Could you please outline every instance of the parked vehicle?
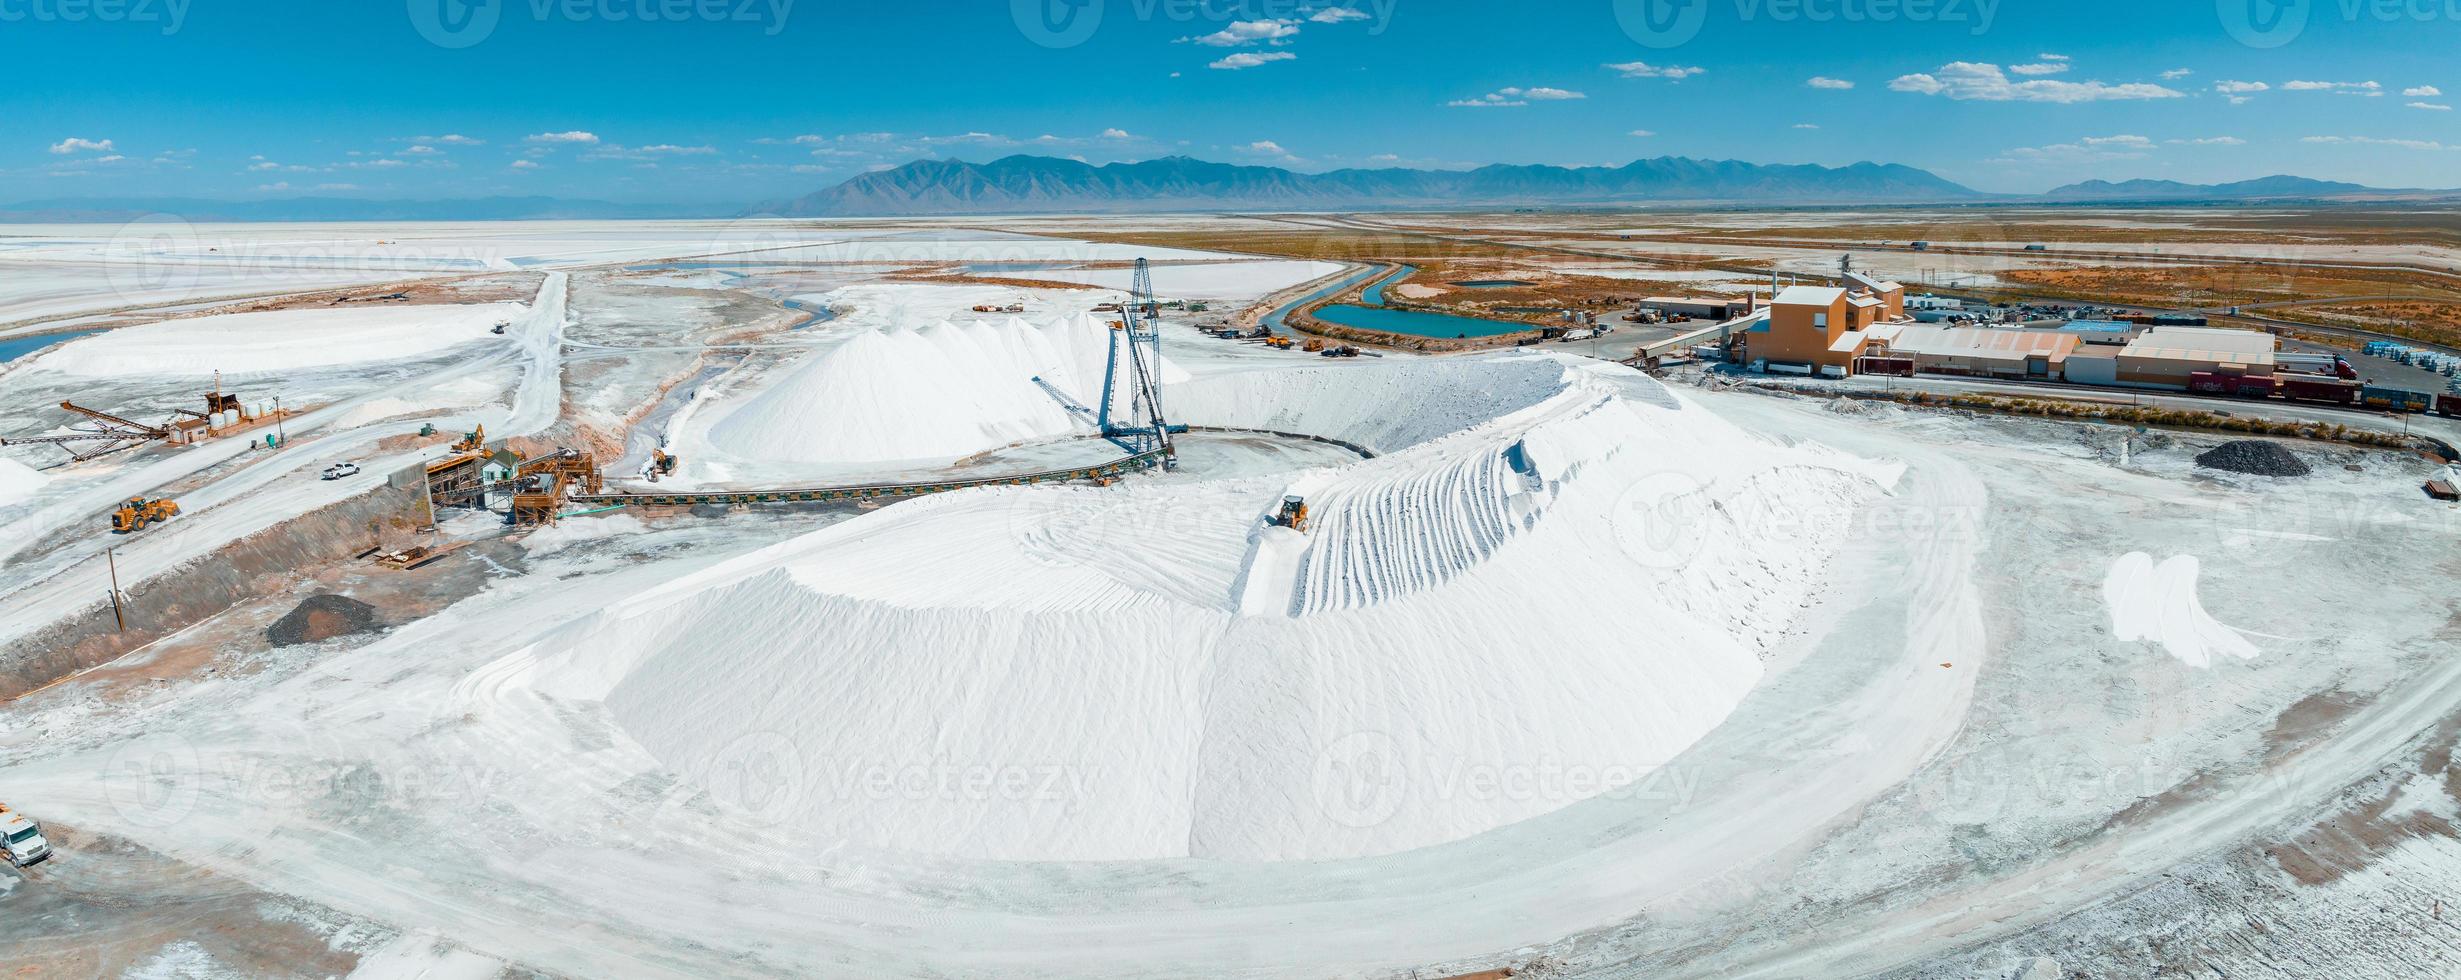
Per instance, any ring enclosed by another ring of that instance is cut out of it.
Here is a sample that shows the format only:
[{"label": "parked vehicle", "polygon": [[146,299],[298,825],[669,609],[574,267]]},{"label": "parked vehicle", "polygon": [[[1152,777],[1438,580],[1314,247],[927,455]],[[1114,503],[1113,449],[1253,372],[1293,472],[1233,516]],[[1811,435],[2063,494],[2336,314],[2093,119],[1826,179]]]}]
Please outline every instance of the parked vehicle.
[{"label": "parked vehicle", "polygon": [[353,462],[343,462],[326,468],[322,473],[322,480],[336,480],[356,475],[362,470]]},{"label": "parked vehicle", "polygon": [[0,856],[5,856],[12,866],[25,867],[46,859],[51,855],[52,849],[37,823],[29,818],[0,803]]}]

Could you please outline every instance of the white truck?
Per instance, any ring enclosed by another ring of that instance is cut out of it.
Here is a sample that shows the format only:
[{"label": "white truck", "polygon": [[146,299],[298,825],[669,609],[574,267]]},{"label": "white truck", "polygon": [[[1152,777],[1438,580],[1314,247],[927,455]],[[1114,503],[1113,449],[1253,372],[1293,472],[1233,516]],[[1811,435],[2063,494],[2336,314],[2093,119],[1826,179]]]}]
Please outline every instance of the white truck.
[{"label": "white truck", "polygon": [[39,862],[49,857],[52,851],[37,822],[0,804],[0,856],[5,856],[11,865],[22,868]]}]

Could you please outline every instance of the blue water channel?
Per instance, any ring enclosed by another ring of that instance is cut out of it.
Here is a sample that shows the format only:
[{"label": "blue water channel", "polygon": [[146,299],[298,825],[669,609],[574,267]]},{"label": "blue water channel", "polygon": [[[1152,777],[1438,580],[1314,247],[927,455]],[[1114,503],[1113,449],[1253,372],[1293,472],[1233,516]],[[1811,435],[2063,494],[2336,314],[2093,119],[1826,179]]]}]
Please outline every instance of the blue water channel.
[{"label": "blue water channel", "polygon": [[7,339],[0,339],[0,363],[7,363],[52,345],[96,334],[103,331],[91,330],[79,332],[46,334]]},{"label": "blue water channel", "polygon": [[[1316,310],[1312,315],[1319,320],[1352,328],[1431,338],[1457,338],[1497,336],[1534,329],[1528,324],[1388,308],[1384,304],[1383,289],[1418,271],[1414,267],[1404,266],[1381,277],[1361,293],[1365,305],[1335,304]],[[1375,267],[1348,275],[1268,314],[1261,323],[1277,331],[1289,330],[1285,318],[1297,309],[1346,290],[1377,275]]]}]

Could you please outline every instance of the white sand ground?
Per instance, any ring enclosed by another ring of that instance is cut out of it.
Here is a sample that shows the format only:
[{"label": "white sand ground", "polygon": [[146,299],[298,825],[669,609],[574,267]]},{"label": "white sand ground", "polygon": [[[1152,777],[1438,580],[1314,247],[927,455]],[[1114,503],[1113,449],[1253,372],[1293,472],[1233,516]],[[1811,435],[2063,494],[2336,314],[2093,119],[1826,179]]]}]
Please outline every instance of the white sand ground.
[{"label": "white sand ground", "polygon": [[352,309],[331,308],[239,313],[173,320],[115,330],[82,338],[40,356],[26,367],[91,378],[221,374],[233,379],[301,370],[424,358],[454,348],[505,340],[490,333],[493,326],[527,310],[521,303],[393,306]]},{"label": "white sand ground", "polygon": [[[901,504],[784,540],[739,519],[577,524],[531,541],[529,567],[435,618],[104,702],[71,685],[0,711],[0,779],[13,805],[304,901],[388,922],[406,938],[366,960],[370,970],[489,973],[492,961],[575,975],[1441,976],[1549,955],[1566,975],[1808,976],[1888,970],[2009,934],[2155,881],[2178,862],[2314,812],[2461,703],[2445,593],[2413,573],[2449,560],[2461,523],[2417,494],[2418,464],[2390,454],[2354,454],[2300,482],[2213,479],[2175,449],[2114,447],[2115,430],[1667,389],[1629,372],[1526,356],[1321,362],[1180,333],[1170,403],[1191,422],[1334,436],[1383,452],[1377,460],[1135,480],[1118,487],[984,490]],[[184,536],[258,527],[351,488],[278,480],[396,430],[384,422],[301,441],[299,459],[215,476]],[[491,429],[534,432],[557,417],[564,288],[555,276],[503,355],[408,380],[429,391],[521,365],[513,407],[485,412]],[[904,286],[850,299],[850,325],[800,343],[808,363],[909,313],[928,325],[1015,290]],[[2271,746],[2295,703],[2348,697],[2350,729],[2285,757]],[[2159,638],[2199,617],[2241,628],[2258,653],[2191,664]],[[1309,536],[1261,528],[1259,518],[1294,488],[1322,507]],[[709,392],[712,419],[792,376],[802,359]],[[172,536],[132,542],[121,560],[154,571],[202,553]],[[2390,899],[2353,880],[2292,897],[2352,914]],[[2403,902],[2440,888],[2447,851],[2402,871]],[[8,600],[7,631],[89,589]],[[2141,553],[2149,585],[2108,599],[2110,570]],[[2454,812],[2430,779],[2400,804],[2420,816]],[[162,969],[202,968],[189,945],[170,945]],[[2158,574],[2150,556],[2187,556],[2196,575]],[[175,458],[156,477],[209,473]]]}]

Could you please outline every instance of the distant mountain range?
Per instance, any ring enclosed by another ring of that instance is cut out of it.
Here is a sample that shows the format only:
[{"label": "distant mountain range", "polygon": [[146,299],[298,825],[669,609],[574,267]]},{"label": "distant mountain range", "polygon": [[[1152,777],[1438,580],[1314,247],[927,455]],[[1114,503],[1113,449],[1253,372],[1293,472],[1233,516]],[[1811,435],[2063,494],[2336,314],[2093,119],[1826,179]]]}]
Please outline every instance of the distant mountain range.
[{"label": "distant mountain range", "polygon": [[731,217],[737,206],[636,204],[540,197],[499,197],[435,200],[372,200],[348,198],[301,197],[252,201],[170,198],[50,199],[0,205],[0,222],[124,222],[155,214],[173,215],[190,222],[591,220]]},{"label": "distant mountain range", "polygon": [[2126,202],[2288,200],[2341,200],[2444,197],[2461,192],[2413,189],[2381,189],[2353,183],[2318,180],[2285,175],[2278,175],[2250,180],[2218,184],[2192,184],[2169,180],[2089,181],[2058,187],[2041,196],[2046,200],[2067,202],[2074,201]]},{"label": "distant mountain range", "polygon": [[1202,211],[1437,209],[1461,207],[1567,207],[1657,204],[2032,204],[2410,200],[2461,197],[2461,191],[2400,190],[2282,175],[2215,185],[2164,180],[2085,181],[2034,196],[1981,193],[1915,167],[1865,162],[1837,168],[1662,156],[1617,167],[1491,165],[1470,170],[1346,169],[1310,175],[1276,167],[1216,163],[1181,157],[1097,166],[1073,160],[1019,155],[980,164],[954,160],[922,160],[856,177],[798,199],[761,205],[625,203],[535,196],[424,200],[306,197],[244,201],[179,198],[59,198],[0,205],[0,223],[123,222],[165,213],[193,222],[595,220],[724,218],[760,214],[800,217]]},{"label": "distant mountain range", "polygon": [[1142,212],[1181,210],[1350,209],[1445,206],[1580,205],[1681,202],[1824,203],[1901,203],[1978,200],[1990,197],[1920,169],[1863,162],[1839,168],[1662,157],[1615,167],[1492,165],[1471,170],[1347,169],[1309,175],[1276,167],[1222,164],[1181,157],[1097,166],[1073,160],[1019,155],[980,164],[951,160],[920,160],[889,170],[865,174],[819,192],[766,208],[775,214],[810,217],[1039,212]]}]

